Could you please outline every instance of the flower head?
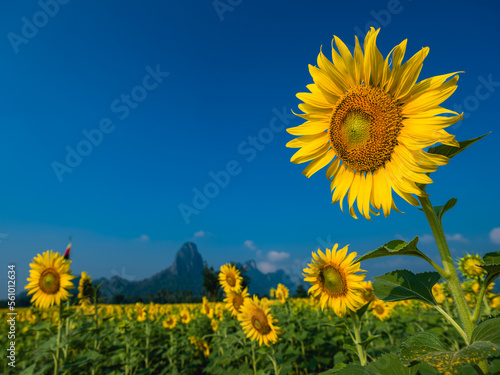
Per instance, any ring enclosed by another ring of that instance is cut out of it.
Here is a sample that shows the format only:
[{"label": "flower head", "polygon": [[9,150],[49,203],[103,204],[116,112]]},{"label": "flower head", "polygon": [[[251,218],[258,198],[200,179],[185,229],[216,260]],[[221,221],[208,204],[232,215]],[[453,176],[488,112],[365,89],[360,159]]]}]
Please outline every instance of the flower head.
[{"label": "flower head", "polygon": [[[443,129],[461,120],[462,116],[439,105],[455,91],[458,79],[457,72],[426,79],[416,84],[416,82],[430,48],[423,48],[402,65],[406,47],[406,39],[394,48],[384,60],[376,45],[376,39],[380,30],[371,29],[364,39],[364,53],[356,36],[354,56],[340,39],[335,36],[334,40],[340,54],[332,47],[332,62],[320,51],[316,66],[308,66],[314,83],[307,86],[310,92],[296,94],[302,102],[298,107],[304,113],[296,114],[306,120],[304,124],[286,130],[291,134],[299,137],[287,143],[290,148],[301,148],[290,158],[293,163],[311,162],[302,173],[308,177],[329,164],[325,174],[331,182],[332,203],[340,201],[341,210],[346,194],[351,216],[357,218],[353,203],[357,200],[357,209],[365,218],[370,219],[370,214],[378,215],[380,210],[388,217],[392,208],[397,210],[392,195],[393,191],[412,205],[420,205],[414,196],[423,197],[428,196],[419,185],[433,183],[427,174],[450,161],[446,156],[424,152],[424,149],[437,143],[458,146],[458,142]],[[437,116],[442,114],[453,114],[456,116]]]},{"label": "flower head", "polygon": [[250,297],[249,296],[248,291],[247,293],[248,288],[246,288],[242,291],[228,291],[224,300],[226,304],[226,308],[230,311],[232,316],[236,317],[240,312],[246,298]]},{"label": "flower head", "polygon": [[245,299],[241,312],[238,316],[238,319],[242,326],[244,333],[252,340],[258,341],[260,346],[263,344],[268,346],[278,341],[279,328],[274,325],[277,321],[270,313],[270,307],[261,301],[255,296]]},{"label": "flower head", "polygon": [[79,293],[78,294],[78,299],[80,299],[80,304],[85,305],[89,304],[91,300],[94,296],[94,290],[90,276],[84,271],[82,271],[78,289]]},{"label": "flower head", "polygon": [[61,301],[69,300],[70,295],[69,290],[75,287],[71,281],[76,276],[71,275],[70,265],[71,261],[64,259],[61,255],[50,250],[38,255],[34,258],[34,262],[30,264],[30,277],[26,280],[30,283],[24,287],[28,290],[28,295],[34,294],[30,302],[43,309],[49,308],[55,304],[60,305]]},{"label": "flower head", "polygon": [[487,272],[487,271],[479,266],[485,264],[478,254],[466,254],[464,257],[459,259],[459,269],[465,277],[473,279],[478,279]]},{"label": "flower head", "polygon": [[224,291],[237,291],[241,288],[242,284],[242,279],[240,275],[240,271],[233,265],[228,264],[221,266],[219,276],[219,281]]},{"label": "flower head", "polygon": [[353,311],[357,310],[364,305],[364,300],[362,296],[363,288],[361,283],[366,275],[357,275],[356,272],[366,272],[360,269],[360,264],[352,262],[358,253],[353,252],[347,256],[348,245],[337,251],[338,247],[336,243],[332,249],[326,249],[326,254],[319,250],[317,254],[312,252],[313,262],[308,264],[309,268],[304,269],[305,280],[312,285],[308,292],[318,297],[322,309],[327,306],[333,309],[337,315],[341,317],[345,315],[348,309]]}]

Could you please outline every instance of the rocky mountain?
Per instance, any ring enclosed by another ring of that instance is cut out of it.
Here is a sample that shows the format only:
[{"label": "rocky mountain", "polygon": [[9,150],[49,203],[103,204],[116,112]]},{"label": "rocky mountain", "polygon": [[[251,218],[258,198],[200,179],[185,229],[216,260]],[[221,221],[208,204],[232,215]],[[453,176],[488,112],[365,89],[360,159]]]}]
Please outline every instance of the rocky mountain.
[{"label": "rocky mountain", "polygon": [[202,272],[204,267],[202,258],[193,242],[186,242],[177,253],[174,262],[171,266],[149,278],[139,281],[129,281],[118,276],[115,276],[109,280],[103,280],[101,287],[101,292],[104,297],[112,297],[119,294],[125,295],[125,297],[154,295],[162,290],[176,292],[190,291],[195,295],[201,294],[202,290],[203,279]]},{"label": "rocky mountain", "polygon": [[[100,288],[102,297],[112,298],[118,295],[122,295],[125,297],[146,297],[160,293],[164,293],[168,291],[172,294],[176,293],[189,292],[196,296],[201,296],[202,292],[203,279],[202,272],[204,267],[204,263],[195,243],[191,242],[186,242],[177,253],[173,264],[169,267],[149,278],[139,281],[129,281],[116,275],[109,280],[105,279],[96,280],[95,284],[102,283]],[[264,274],[258,270],[255,261],[251,260],[237,266],[246,268],[246,274],[250,277],[249,293],[262,295],[269,294],[270,288],[275,288],[279,282],[285,285],[290,289],[291,294],[295,293],[296,286],[291,282],[289,277],[283,270],[279,270],[273,273]]]}]

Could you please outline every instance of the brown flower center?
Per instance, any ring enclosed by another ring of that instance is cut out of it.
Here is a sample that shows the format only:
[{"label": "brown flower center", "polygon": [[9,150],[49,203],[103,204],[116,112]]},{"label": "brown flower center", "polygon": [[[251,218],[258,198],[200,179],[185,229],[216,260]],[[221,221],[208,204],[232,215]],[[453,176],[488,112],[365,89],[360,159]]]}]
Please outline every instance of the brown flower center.
[{"label": "brown flower center", "polygon": [[236,312],[241,312],[240,309],[243,304],[244,300],[242,296],[240,295],[234,295],[232,301],[233,306]]},{"label": "brown flower center", "polygon": [[39,286],[41,291],[47,294],[54,294],[58,292],[60,288],[60,275],[55,269],[51,268],[46,268],[42,273],[39,280]]},{"label": "brown flower center", "polygon": [[321,270],[319,274],[319,280],[320,284],[327,293],[334,297],[343,296],[347,294],[347,288],[346,279],[344,273],[337,268],[332,265],[328,265]]},{"label": "brown flower center", "polygon": [[377,314],[378,314],[382,315],[385,311],[384,307],[381,305],[376,305],[374,308]]},{"label": "brown flower center", "polygon": [[257,310],[252,313],[251,322],[253,326],[260,334],[265,335],[272,331],[271,330],[267,318],[264,313],[264,312],[260,310]]},{"label": "brown flower center", "polygon": [[371,289],[365,289],[365,290],[362,294],[363,299],[368,302],[369,301],[373,300],[374,296],[373,290]]},{"label": "brown flower center", "polygon": [[232,287],[234,287],[236,285],[236,281],[234,277],[232,276],[234,275],[228,274],[226,277],[226,282]]},{"label": "brown flower center", "polygon": [[350,168],[356,171],[373,171],[383,166],[389,161],[394,148],[398,144],[397,139],[401,129],[403,119],[400,106],[389,94],[376,87],[360,85],[352,89],[339,99],[335,107],[330,121],[329,136],[333,148],[341,160]]}]

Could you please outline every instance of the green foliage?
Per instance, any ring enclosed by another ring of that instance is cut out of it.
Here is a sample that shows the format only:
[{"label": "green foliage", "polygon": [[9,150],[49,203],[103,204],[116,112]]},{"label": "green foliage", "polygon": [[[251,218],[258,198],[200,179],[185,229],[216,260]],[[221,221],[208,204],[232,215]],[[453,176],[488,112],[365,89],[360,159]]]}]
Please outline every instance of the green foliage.
[{"label": "green foliage", "polygon": [[394,240],[389,242],[375,250],[368,253],[359,258],[354,262],[359,262],[380,257],[390,256],[397,255],[406,255],[415,256],[419,257],[423,259],[428,259],[421,251],[417,249],[418,237],[417,235],[415,238],[408,243],[402,240]]},{"label": "green foliage", "polygon": [[406,270],[397,270],[375,278],[373,285],[375,295],[380,299],[390,302],[411,299],[416,299],[434,306],[436,302],[432,294],[432,287],[438,282],[441,277],[438,272],[429,272],[414,274],[410,271]]},{"label": "green foliage", "polygon": [[[478,363],[483,360],[493,357],[497,357],[500,352],[500,345],[490,341],[476,341],[465,347],[457,351],[450,351],[446,347],[435,335],[427,332],[422,332],[412,337],[404,343],[401,349],[400,355],[403,360],[409,363],[424,363],[432,366],[441,373],[457,374],[461,374],[464,366]],[[477,339],[483,336],[497,338],[498,333],[494,333],[493,325],[500,322],[490,322],[487,326],[481,328],[476,335]]]},{"label": "green foliage", "polygon": [[439,154],[451,158],[463,151],[471,145],[492,132],[489,132],[479,137],[468,140],[462,141],[459,142],[459,147],[444,145],[435,146],[428,149],[427,153]]},{"label": "green foliage", "polygon": [[455,198],[450,198],[445,205],[441,206],[434,206],[433,209],[440,222],[442,222],[442,218],[445,212],[446,212],[455,206],[456,202],[457,204],[457,199]]},{"label": "green foliage", "polygon": [[487,271],[487,275],[485,279],[486,286],[487,286],[500,276],[500,251],[495,252],[491,252],[484,255],[483,258],[484,265],[480,266]]}]

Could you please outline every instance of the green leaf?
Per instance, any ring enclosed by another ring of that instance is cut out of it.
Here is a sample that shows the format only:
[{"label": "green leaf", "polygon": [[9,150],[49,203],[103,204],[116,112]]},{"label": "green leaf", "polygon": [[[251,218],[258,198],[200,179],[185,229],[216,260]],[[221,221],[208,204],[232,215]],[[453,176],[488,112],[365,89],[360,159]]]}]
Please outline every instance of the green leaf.
[{"label": "green leaf", "polygon": [[397,354],[389,353],[384,355],[379,358],[374,362],[370,362],[366,367],[371,370],[378,374],[385,375],[415,375],[418,370],[418,366],[406,367],[401,361]]},{"label": "green leaf", "polygon": [[463,151],[468,147],[492,132],[489,132],[479,137],[459,142],[459,147],[450,146],[446,145],[442,145],[436,146],[429,148],[427,152],[430,153],[443,155],[449,158],[451,158]]},{"label": "green leaf", "polygon": [[491,252],[484,255],[483,258],[484,265],[479,266],[487,271],[487,275],[485,279],[486,286],[487,286],[500,276],[500,251],[495,252]]},{"label": "green leaf", "polygon": [[500,345],[500,318],[494,318],[485,321],[478,325],[474,330],[471,337],[471,343],[479,341],[483,341],[493,343]]},{"label": "green leaf", "polygon": [[405,342],[403,344],[401,348],[400,355],[404,361],[411,362],[420,357],[430,352],[444,351],[446,348],[436,336],[432,334],[425,332],[421,332],[411,337]]},{"label": "green leaf", "polygon": [[366,351],[367,346],[374,340],[379,337],[381,336],[379,335],[374,335],[369,337],[365,340],[359,343]]},{"label": "green leaf", "polygon": [[20,374],[21,375],[33,375],[36,365],[37,364],[33,364],[23,370]]},{"label": "green leaf", "polygon": [[418,250],[416,246],[418,242],[418,236],[417,236],[408,243],[402,240],[394,240],[389,242],[375,250],[365,254],[355,261],[355,263],[367,260],[386,256],[399,255],[405,255],[416,256],[425,259],[427,259],[425,255],[420,251]]},{"label": "green leaf", "polygon": [[[411,363],[415,362],[424,363],[432,366],[441,373],[460,374],[463,366],[474,364],[491,357],[495,357],[499,355],[500,345],[490,342],[482,341],[478,341],[458,351],[448,351],[435,335],[423,332],[412,337],[403,344],[400,355],[403,360]],[[489,329],[488,329],[481,332],[489,332]]]},{"label": "green leaf", "polygon": [[432,287],[438,282],[441,277],[438,272],[429,272],[414,274],[410,271],[406,270],[397,270],[374,278],[373,286],[375,295],[380,299],[389,302],[411,299],[417,299],[434,306],[436,302],[432,294]]},{"label": "green leaf", "polygon": [[339,375],[382,375],[358,364],[349,364],[337,373]]},{"label": "green leaf", "polygon": [[454,207],[457,202],[457,200],[456,198],[452,198],[443,206],[434,206],[433,208],[440,222],[442,222],[442,218],[445,212],[449,210]]},{"label": "green leaf", "polygon": [[371,302],[371,301],[369,302],[363,306],[363,307],[356,311],[357,316],[358,314],[359,319],[361,319],[363,315],[364,315],[368,308]]}]

